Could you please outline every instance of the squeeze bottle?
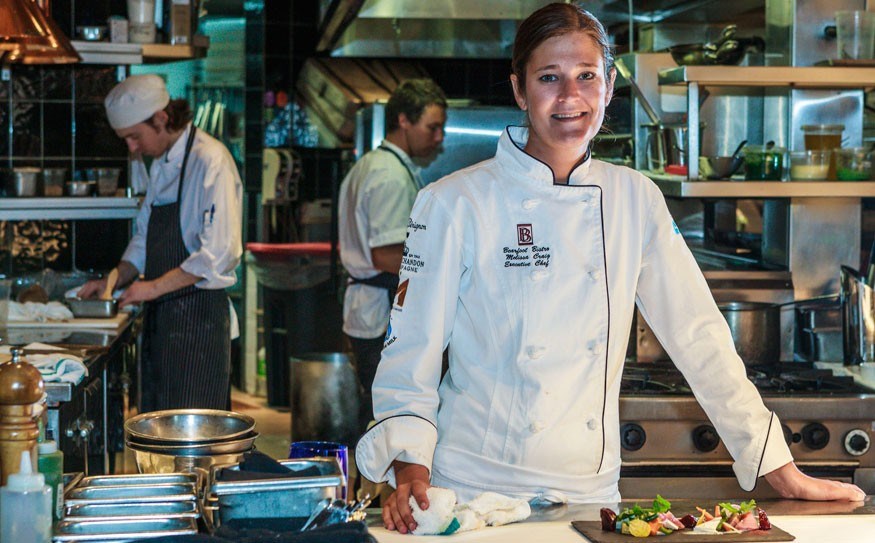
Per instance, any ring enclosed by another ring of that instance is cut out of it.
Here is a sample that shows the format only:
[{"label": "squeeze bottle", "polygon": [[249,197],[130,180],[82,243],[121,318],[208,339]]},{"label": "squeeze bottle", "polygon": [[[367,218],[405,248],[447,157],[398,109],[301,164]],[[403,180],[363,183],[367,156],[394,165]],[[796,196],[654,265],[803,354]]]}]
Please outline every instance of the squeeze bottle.
[{"label": "squeeze bottle", "polygon": [[33,472],[29,451],[25,450],[21,454],[20,472],[8,475],[6,486],[0,488],[0,543],[51,543],[52,536],[51,501],[51,489],[45,483],[43,474]]}]

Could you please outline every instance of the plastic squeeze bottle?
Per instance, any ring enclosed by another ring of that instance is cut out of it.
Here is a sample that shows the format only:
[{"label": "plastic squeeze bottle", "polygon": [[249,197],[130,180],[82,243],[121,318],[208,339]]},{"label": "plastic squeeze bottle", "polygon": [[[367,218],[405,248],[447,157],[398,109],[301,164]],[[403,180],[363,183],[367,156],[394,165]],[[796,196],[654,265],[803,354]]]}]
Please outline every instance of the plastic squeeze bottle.
[{"label": "plastic squeeze bottle", "polygon": [[0,543],[50,543],[52,538],[52,517],[51,488],[46,485],[43,473],[33,473],[29,450],[21,453],[20,472],[8,475],[6,486],[0,488]]},{"label": "plastic squeeze bottle", "polygon": [[[50,439],[46,441],[38,444],[38,471],[44,475],[46,484],[51,488],[52,494],[52,521],[60,520],[63,516],[63,453],[57,448],[57,442]],[[48,436],[51,437],[52,433],[48,431]]]}]

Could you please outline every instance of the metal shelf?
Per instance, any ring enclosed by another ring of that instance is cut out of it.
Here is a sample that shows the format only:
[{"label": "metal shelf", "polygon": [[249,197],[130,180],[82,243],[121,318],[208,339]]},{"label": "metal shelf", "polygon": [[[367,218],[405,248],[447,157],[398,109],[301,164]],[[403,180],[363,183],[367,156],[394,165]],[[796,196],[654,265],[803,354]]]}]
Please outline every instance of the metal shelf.
[{"label": "metal shelf", "polygon": [[781,66],[681,66],[659,71],[658,80],[660,85],[680,85],[695,83],[705,86],[795,87],[801,88],[845,89],[875,87],[875,68],[849,67],[803,67]]},{"label": "metal shelf", "polygon": [[130,197],[76,197],[60,198],[41,197],[37,198],[0,198],[0,220],[78,220],[101,219],[132,219],[137,216],[139,209],[139,198]]},{"label": "metal shelf", "polygon": [[849,182],[835,181],[811,182],[791,181],[787,182],[771,181],[689,181],[667,178],[651,175],[652,179],[666,197],[689,198],[726,198],[749,199],[776,198],[852,198],[875,197],[875,182]]}]

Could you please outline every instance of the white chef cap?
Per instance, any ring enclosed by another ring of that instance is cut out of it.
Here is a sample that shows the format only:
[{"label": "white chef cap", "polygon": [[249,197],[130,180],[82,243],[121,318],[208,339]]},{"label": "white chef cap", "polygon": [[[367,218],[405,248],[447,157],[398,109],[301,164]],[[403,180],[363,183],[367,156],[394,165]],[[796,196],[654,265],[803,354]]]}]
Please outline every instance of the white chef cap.
[{"label": "white chef cap", "polygon": [[170,98],[163,79],[156,75],[149,74],[130,76],[113,88],[104,101],[107,117],[112,128],[117,130],[127,128],[148,120],[154,113],[163,109],[168,105]]}]

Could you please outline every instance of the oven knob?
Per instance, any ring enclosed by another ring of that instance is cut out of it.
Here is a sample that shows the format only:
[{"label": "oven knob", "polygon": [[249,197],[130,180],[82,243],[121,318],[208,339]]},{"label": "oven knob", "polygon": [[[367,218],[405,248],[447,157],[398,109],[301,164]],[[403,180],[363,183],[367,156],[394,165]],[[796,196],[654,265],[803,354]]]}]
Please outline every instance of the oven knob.
[{"label": "oven knob", "polygon": [[830,438],[829,431],[822,423],[811,423],[802,428],[801,434],[803,443],[811,449],[816,450],[822,449],[826,446]]},{"label": "oven knob", "polygon": [[793,441],[794,436],[792,430],[786,425],[782,423],[782,429],[785,442],[789,447]]},{"label": "oven knob", "polygon": [[640,425],[633,423],[626,423],[621,428],[621,444],[623,448],[629,451],[635,451],[640,449],[644,444],[646,440],[646,434],[644,430]]},{"label": "oven knob", "polygon": [[692,435],[693,443],[696,449],[702,452],[710,452],[717,448],[720,442],[719,436],[714,427],[710,425],[700,425],[694,429]]},{"label": "oven knob", "polygon": [[865,454],[870,448],[871,441],[868,435],[865,431],[858,429],[854,429],[847,433],[844,439],[844,447],[848,453],[854,456],[859,456]]}]

